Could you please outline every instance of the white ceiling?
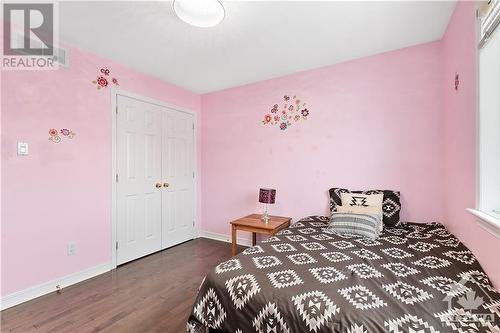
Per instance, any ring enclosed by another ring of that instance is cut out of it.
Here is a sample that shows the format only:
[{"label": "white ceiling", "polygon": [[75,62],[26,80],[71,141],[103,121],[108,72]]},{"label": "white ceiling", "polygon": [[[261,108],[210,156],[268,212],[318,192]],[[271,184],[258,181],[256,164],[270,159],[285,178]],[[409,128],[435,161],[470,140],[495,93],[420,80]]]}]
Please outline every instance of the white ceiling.
[{"label": "white ceiling", "polygon": [[241,85],[409,46],[441,39],[455,6],[455,1],[403,1],[369,2],[255,1],[223,1],[226,9],[226,19],[219,25],[212,28],[198,28],[187,25],[175,16],[168,1],[145,2],[141,1],[60,2],[60,38],[87,50],[198,93],[204,93]]}]

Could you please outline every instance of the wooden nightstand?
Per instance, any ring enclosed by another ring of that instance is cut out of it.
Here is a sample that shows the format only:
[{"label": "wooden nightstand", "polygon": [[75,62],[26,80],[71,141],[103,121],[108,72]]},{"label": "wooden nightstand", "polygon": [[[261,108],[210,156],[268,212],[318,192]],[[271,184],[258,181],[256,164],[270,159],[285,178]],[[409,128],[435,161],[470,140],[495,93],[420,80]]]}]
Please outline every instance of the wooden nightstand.
[{"label": "wooden nightstand", "polygon": [[291,217],[271,216],[267,224],[261,220],[262,214],[252,214],[245,217],[230,222],[232,226],[232,256],[236,255],[237,249],[237,230],[252,232],[252,245],[255,246],[256,244],[256,234],[273,235],[279,231],[289,226],[291,222]]}]

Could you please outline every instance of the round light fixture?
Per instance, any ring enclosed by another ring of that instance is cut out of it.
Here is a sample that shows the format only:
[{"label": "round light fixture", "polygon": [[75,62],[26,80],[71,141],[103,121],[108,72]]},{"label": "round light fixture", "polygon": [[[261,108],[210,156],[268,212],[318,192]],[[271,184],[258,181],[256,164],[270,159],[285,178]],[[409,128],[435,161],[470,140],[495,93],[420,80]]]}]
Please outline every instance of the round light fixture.
[{"label": "round light fixture", "polygon": [[191,25],[199,27],[212,27],[220,23],[225,18],[225,8],[219,0],[173,0],[173,10],[178,17],[185,22]]}]

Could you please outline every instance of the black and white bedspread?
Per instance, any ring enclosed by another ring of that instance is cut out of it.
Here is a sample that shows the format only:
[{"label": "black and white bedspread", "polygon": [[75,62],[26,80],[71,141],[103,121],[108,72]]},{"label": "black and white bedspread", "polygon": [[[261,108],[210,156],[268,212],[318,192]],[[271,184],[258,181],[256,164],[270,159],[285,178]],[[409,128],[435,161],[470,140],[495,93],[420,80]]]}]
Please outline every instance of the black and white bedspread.
[{"label": "black and white bedspread", "polygon": [[471,252],[440,224],[403,224],[397,228],[387,228],[376,241],[348,235],[326,234],[327,217],[314,216],[303,219],[269,239],[218,265],[203,281],[187,325],[188,331],[193,333],[206,332],[207,328],[214,328],[217,332],[238,333],[368,332],[500,332],[500,295],[491,285],[488,278]]}]

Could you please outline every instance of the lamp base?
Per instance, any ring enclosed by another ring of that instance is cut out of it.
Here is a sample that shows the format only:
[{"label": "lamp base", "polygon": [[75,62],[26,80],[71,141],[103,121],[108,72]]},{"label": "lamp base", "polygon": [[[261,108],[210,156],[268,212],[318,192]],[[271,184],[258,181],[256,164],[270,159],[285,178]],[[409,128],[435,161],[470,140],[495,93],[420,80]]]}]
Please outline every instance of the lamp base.
[{"label": "lamp base", "polygon": [[265,224],[269,224],[268,223],[270,219],[270,216],[267,211],[262,215],[261,219]]}]

